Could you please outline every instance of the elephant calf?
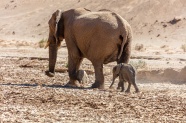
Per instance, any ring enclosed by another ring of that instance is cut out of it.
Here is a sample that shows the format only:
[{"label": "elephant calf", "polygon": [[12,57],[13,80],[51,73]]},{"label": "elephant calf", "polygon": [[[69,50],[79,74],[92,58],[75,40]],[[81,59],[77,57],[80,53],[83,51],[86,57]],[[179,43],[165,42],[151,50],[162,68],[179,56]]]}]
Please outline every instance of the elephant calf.
[{"label": "elephant calf", "polygon": [[119,81],[117,89],[120,89],[121,86],[122,90],[121,90],[123,93],[124,89],[124,82],[128,82],[128,87],[126,91],[124,92],[130,92],[131,83],[134,87],[136,92],[139,92],[139,90],[135,82],[135,77],[136,73],[134,68],[133,66],[129,64],[122,63],[117,65],[113,68],[113,80],[111,86],[110,84],[110,89],[114,83],[115,79],[119,76]]}]

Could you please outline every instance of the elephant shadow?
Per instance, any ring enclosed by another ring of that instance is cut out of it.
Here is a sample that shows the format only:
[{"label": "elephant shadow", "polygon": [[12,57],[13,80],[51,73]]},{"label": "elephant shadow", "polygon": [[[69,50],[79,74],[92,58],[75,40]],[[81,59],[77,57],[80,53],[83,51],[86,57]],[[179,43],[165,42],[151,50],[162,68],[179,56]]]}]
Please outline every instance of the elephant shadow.
[{"label": "elephant shadow", "polygon": [[83,89],[81,90],[89,89],[93,89],[90,87],[70,87],[65,85],[53,84],[49,85],[45,84],[40,85],[36,83],[34,84],[30,84],[26,83],[20,84],[7,83],[5,84],[0,84],[0,86],[13,86],[28,87],[37,87],[38,86],[50,88],[57,88],[72,89],[81,89],[79,90]]}]

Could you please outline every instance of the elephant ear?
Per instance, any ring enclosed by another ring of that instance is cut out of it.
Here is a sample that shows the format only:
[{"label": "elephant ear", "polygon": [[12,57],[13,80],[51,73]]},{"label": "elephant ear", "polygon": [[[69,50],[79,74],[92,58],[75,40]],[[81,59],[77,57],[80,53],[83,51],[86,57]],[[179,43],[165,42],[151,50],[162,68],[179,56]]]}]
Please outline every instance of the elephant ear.
[{"label": "elephant ear", "polygon": [[[55,41],[58,46],[60,46],[61,41],[59,41],[59,31],[59,27],[60,29],[62,25],[62,30],[60,30],[61,31],[63,32],[60,32],[60,34],[63,33],[62,35],[64,38],[64,31],[63,26],[64,28],[63,23],[63,22],[59,21],[62,20],[63,21],[63,18],[61,19],[62,15],[62,11],[60,10],[56,10],[58,11],[54,12],[48,23],[50,28],[50,30],[49,37],[53,37],[51,36],[55,37]],[[46,49],[53,40],[52,40],[49,38],[47,43],[45,47]],[[60,24],[58,23],[60,22]]]},{"label": "elephant ear", "polygon": [[120,34],[120,39],[122,39],[122,42],[120,52],[118,56],[118,58],[119,60],[123,52],[124,45],[125,45],[127,41],[127,37],[126,33],[127,35],[126,31],[127,33],[126,29],[125,32],[122,37]]},{"label": "elephant ear", "polygon": [[59,29],[58,31],[59,27],[59,22],[61,18],[62,14],[62,11],[61,10],[57,10],[56,12],[56,16],[55,29],[54,36],[56,40],[56,45],[57,43],[59,47],[60,44],[59,37]]},{"label": "elephant ear", "polygon": [[121,70],[122,64],[118,64],[114,69],[115,70],[115,74],[119,74],[120,70]]}]

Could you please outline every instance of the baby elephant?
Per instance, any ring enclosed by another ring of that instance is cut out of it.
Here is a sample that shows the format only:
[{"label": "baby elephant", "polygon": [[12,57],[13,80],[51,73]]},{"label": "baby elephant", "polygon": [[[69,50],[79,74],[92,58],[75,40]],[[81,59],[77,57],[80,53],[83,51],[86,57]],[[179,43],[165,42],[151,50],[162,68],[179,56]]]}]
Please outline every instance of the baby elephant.
[{"label": "baby elephant", "polygon": [[135,70],[133,66],[129,64],[122,63],[117,65],[113,68],[113,80],[111,86],[110,84],[110,89],[114,83],[115,79],[119,76],[119,81],[117,89],[120,89],[121,86],[122,90],[121,90],[123,93],[124,89],[124,82],[128,82],[128,87],[126,91],[124,91],[129,93],[130,91],[131,83],[134,87],[136,92],[139,92],[139,90],[135,82],[135,78],[136,74]]}]

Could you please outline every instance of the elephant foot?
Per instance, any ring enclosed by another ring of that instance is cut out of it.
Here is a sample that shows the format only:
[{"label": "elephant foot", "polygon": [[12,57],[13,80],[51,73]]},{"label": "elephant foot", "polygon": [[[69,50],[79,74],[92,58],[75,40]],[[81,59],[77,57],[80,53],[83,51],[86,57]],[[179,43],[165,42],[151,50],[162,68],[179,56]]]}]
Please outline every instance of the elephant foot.
[{"label": "elephant foot", "polygon": [[45,71],[45,74],[49,77],[54,77],[55,75],[56,74],[49,71]]},{"label": "elephant foot", "polygon": [[104,84],[101,84],[97,82],[96,82],[92,84],[91,88],[93,88],[104,89]]},{"label": "elephant foot", "polygon": [[138,89],[134,92],[139,93],[140,91]]},{"label": "elephant foot", "polygon": [[120,88],[120,86],[118,86],[117,89],[118,91]]},{"label": "elephant foot", "polygon": [[109,89],[113,89],[112,85],[111,87],[110,85]]},{"label": "elephant foot", "polygon": [[125,93],[130,93],[130,90],[126,90]]},{"label": "elephant foot", "polygon": [[78,81],[70,82],[72,81],[68,82],[65,86],[65,87],[74,88],[83,87],[81,85]]}]

